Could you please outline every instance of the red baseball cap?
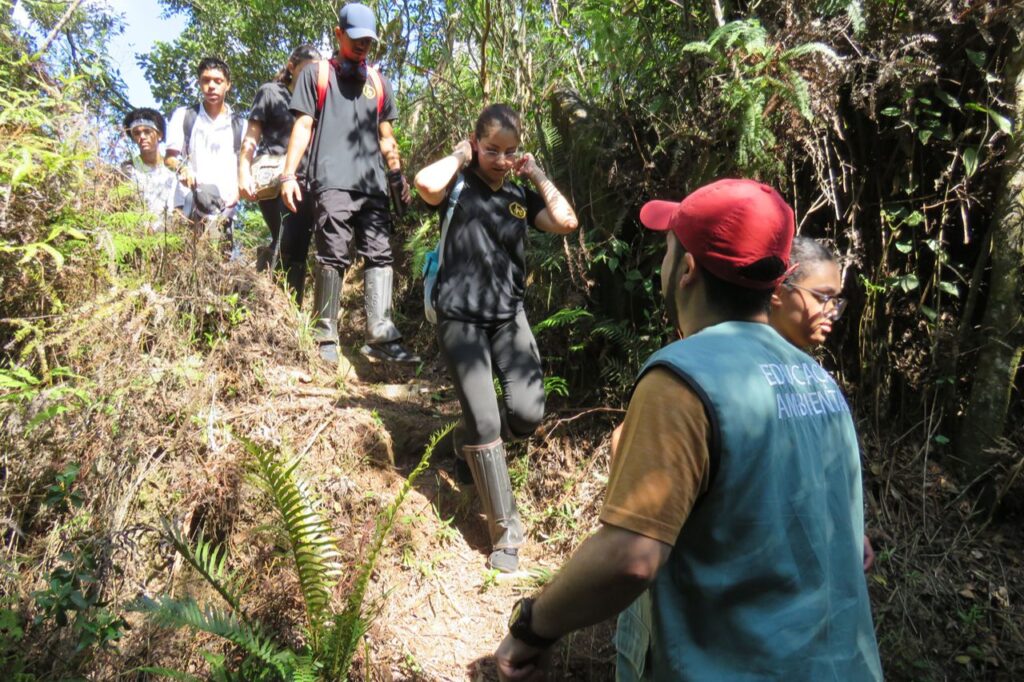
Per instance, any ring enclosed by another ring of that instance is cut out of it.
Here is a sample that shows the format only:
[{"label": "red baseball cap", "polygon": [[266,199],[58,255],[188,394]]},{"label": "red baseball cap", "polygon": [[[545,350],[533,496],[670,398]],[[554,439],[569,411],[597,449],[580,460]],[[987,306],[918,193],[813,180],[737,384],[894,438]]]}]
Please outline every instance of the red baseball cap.
[{"label": "red baseball cap", "polygon": [[640,219],[645,227],[657,231],[671,230],[699,265],[721,279],[746,288],[767,289],[776,287],[786,276],[795,228],[794,212],[777,191],[770,186],[748,179],[722,179],[699,188],[679,202],[657,200],[646,203],[640,211]]}]

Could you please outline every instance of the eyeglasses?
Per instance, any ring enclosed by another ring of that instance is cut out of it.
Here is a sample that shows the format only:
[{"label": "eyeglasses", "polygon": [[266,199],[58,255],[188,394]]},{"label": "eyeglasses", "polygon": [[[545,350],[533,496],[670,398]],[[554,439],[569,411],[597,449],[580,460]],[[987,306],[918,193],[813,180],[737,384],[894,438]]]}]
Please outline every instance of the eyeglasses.
[{"label": "eyeglasses", "polygon": [[[831,321],[835,321],[839,319],[847,306],[848,301],[844,298],[821,293],[811,289],[792,283],[785,283],[788,288],[800,290],[809,294],[817,300],[821,304],[825,317]],[[828,308],[831,304],[831,309]]]},{"label": "eyeglasses", "polygon": [[480,154],[492,161],[503,160],[508,159],[506,160],[514,161],[519,157],[520,153],[518,150],[509,152],[503,152],[485,149],[486,150],[480,150]]}]

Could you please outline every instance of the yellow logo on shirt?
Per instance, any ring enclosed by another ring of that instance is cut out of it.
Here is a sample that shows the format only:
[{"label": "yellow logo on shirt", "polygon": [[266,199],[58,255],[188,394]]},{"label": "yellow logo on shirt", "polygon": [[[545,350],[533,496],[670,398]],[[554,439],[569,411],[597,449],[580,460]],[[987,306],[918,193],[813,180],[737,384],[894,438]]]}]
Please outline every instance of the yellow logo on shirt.
[{"label": "yellow logo on shirt", "polygon": [[517,202],[514,202],[509,205],[509,210],[512,216],[518,219],[522,219],[526,218],[527,214],[526,208]]},{"label": "yellow logo on shirt", "polygon": [[369,83],[365,83],[363,90],[363,96],[370,99],[376,99],[376,92],[374,87]]}]

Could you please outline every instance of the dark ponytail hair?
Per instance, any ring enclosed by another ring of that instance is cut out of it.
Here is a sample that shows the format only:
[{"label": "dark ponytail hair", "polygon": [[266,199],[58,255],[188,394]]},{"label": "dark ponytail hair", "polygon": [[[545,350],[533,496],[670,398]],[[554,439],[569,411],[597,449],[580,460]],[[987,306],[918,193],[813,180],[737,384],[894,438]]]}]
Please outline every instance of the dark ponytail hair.
[{"label": "dark ponytail hair", "polygon": [[491,129],[496,126],[513,131],[520,140],[522,135],[522,124],[520,115],[505,103],[495,103],[485,108],[478,117],[475,127],[475,134],[477,141],[488,135]]},{"label": "dark ponytail hair", "polygon": [[797,284],[806,277],[808,267],[822,263],[837,263],[835,254],[819,242],[809,237],[799,235],[794,237],[790,257],[790,263],[796,265],[795,270],[786,278],[785,283]]},{"label": "dark ponytail hair", "polygon": [[293,74],[288,70],[288,65],[293,65],[304,61],[313,60],[318,60],[322,57],[316,47],[310,44],[302,44],[294,49],[289,56],[286,66],[281,69],[274,77],[274,81],[289,86],[293,79]]}]

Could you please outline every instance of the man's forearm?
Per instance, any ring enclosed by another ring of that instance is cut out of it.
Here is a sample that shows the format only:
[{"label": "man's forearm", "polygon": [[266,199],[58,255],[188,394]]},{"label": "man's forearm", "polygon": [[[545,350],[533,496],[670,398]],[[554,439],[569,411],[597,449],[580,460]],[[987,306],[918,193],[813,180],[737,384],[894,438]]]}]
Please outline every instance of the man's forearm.
[{"label": "man's forearm", "polygon": [[289,141],[283,173],[286,175],[294,175],[309,144],[312,134],[312,118],[307,116],[298,120],[294,125]]},{"label": "man's forearm", "polygon": [[380,146],[381,152],[388,170],[401,170],[401,165],[400,156],[398,146],[394,137],[380,137]]},{"label": "man's forearm", "polygon": [[578,629],[599,623],[618,614],[636,599],[649,585],[672,549],[667,545],[612,526],[604,526],[582,544],[552,582],[539,596],[533,605],[532,630],[541,637],[556,638]]}]

